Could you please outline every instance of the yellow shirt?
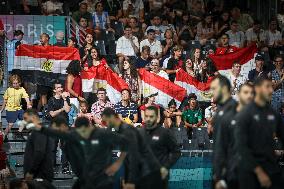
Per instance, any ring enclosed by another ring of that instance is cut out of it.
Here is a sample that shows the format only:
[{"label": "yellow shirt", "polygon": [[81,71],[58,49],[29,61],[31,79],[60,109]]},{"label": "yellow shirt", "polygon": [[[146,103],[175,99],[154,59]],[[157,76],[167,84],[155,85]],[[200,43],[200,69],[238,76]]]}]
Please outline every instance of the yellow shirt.
[{"label": "yellow shirt", "polygon": [[5,102],[6,100],[6,106],[5,110],[10,111],[15,111],[20,110],[22,109],[21,104],[21,99],[24,98],[29,98],[29,97],[24,88],[20,87],[22,88],[17,89],[9,87],[5,92],[4,97]]}]

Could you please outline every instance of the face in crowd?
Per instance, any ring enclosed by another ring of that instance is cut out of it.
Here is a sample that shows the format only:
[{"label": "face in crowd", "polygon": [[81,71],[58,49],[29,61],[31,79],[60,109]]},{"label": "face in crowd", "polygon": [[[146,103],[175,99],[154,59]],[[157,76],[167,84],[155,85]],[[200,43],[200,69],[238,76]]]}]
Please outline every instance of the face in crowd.
[{"label": "face in crowd", "polygon": [[253,86],[249,85],[244,85],[240,87],[239,94],[238,93],[239,100],[241,104],[246,105],[253,101],[254,97],[254,91]]},{"label": "face in crowd", "polygon": [[123,90],[121,94],[123,102],[124,101],[129,101],[130,99],[130,94],[128,90]]},{"label": "face in crowd", "polygon": [[158,115],[157,114],[154,110],[150,110],[146,109],[145,112],[145,126],[148,128],[155,128],[157,124],[158,119]]},{"label": "face in crowd", "polygon": [[98,100],[102,101],[106,101],[106,92],[102,90],[100,90],[97,92],[97,96]]}]

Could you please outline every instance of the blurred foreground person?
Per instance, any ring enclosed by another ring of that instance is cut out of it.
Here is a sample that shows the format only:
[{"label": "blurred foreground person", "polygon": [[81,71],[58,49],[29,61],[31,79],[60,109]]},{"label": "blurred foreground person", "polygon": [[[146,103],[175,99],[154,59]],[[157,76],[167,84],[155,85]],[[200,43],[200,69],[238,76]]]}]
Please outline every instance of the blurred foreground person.
[{"label": "blurred foreground person", "polygon": [[[119,136],[116,134],[103,129],[97,128],[91,126],[88,118],[84,117],[76,118],[75,125],[75,130],[67,132],[48,128],[44,127],[40,124],[35,124],[34,126],[36,130],[40,130],[41,132],[54,137],[57,137],[67,142],[71,145],[77,146],[78,151],[84,152],[78,157],[83,158],[80,167],[83,168],[80,182],[77,186],[72,188],[91,189],[112,189],[113,187],[114,180],[113,176],[119,169],[125,159],[128,142],[124,137]],[[112,150],[115,145],[119,145],[121,152],[120,157],[112,164]]]},{"label": "blurred foreground person", "polygon": [[102,114],[102,119],[108,127],[110,129],[114,132],[118,133],[122,135],[130,141],[128,145],[129,151],[126,157],[125,164],[125,179],[123,183],[124,189],[128,189],[135,188],[137,189],[158,188],[157,182],[158,183],[162,182],[160,178],[155,179],[151,179],[152,174],[160,171],[160,163],[156,158],[148,145],[145,140],[140,134],[138,130],[131,125],[124,122],[120,119],[118,114],[111,108],[105,108]]},{"label": "blurred foreground person", "polygon": [[284,145],[284,127],[280,115],[271,108],[269,104],[271,100],[273,89],[272,82],[266,77],[260,77],[255,80],[255,100],[247,106],[238,114],[236,119],[237,129],[236,136],[237,148],[239,155],[239,181],[240,189],[257,189],[263,188],[278,189],[283,188],[283,178],[281,178],[281,173],[279,164],[278,164],[274,149],[274,139],[278,136]]},{"label": "blurred foreground person", "polygon": [[[142,129],[141,132],[146,140],[150,146],[157,159],[158,159],[162,167],[161,167],[160,171],[162,176],[163,182],[161,186],[158,188],[164,189],[168,188],[168,181],[169,175],[168,177],[169,170],[177,161],[181,155],[179,147],[175,138],[172,134],[169,129],[166,129],[162,127],[162,126],[158,124],[158,117],[159,113],[158,108],[154,106],[151,106],[146,108],[145,113],[145,128]],[[158,179],[158,174],[157,177]],[[155,178],[154,176],[153,179]]]}]

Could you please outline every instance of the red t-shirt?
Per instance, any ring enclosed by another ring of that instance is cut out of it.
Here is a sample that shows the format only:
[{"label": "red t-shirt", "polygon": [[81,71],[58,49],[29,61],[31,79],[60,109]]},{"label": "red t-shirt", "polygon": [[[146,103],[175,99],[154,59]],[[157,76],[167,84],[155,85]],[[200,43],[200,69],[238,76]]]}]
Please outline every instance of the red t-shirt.
[{"label": "red t-shirt", "polygon": [[[140,106],[139,110],[140,108],[140,111],[145,111],[147,107],[146,107],[145,103],[144,105]],[[160,108],[159,105],[155,104],[152,104],[152,106],[154,106],[158,108]]]},{"label": "red t-shirt", "polygon": [[221,55],[230,53],[234,52],[240,48],[233,46],[229,46],[227,47],[218,47],[216,50],[215,55]]}]

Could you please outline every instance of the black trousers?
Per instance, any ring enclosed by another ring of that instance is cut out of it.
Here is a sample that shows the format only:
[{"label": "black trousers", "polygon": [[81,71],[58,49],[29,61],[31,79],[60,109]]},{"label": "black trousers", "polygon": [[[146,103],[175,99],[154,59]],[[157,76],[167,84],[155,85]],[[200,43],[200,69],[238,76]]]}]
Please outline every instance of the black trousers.
[{"label": "black trousers", "polygon": [[[239,177],[239,189],[264,189],[260,184],[258,180],[256,175],[255,174],[250,172],[251,173],[245,172],[240,172]],[[276,173],[278,174],[269,175],[270,179],[272,183],[272,186],[268,189],[283,189],[284,185],[283,184],[283,178],[282,178],[280,173]]]},{"label": "black trousers", "polygon": [[156,170],[158,171],[153,172],[146,176],[140,179],[136,186],[136,189],[166,189],[167,187],[167,180],[168,182],[167,178],[166,181],[163,181],[161,178],[160,170]]}]

